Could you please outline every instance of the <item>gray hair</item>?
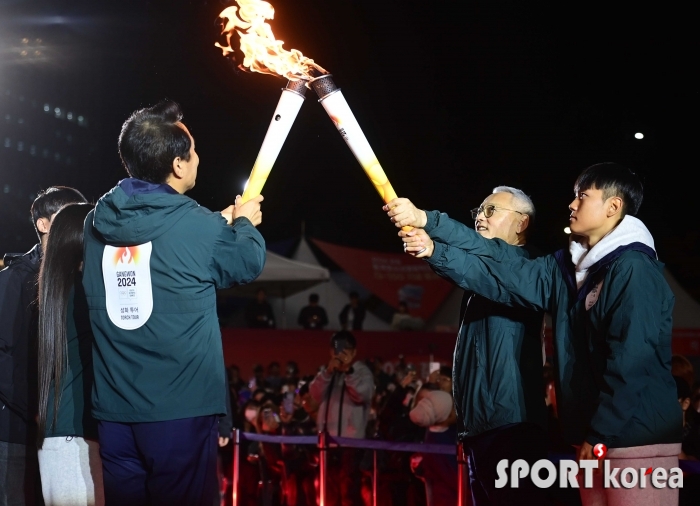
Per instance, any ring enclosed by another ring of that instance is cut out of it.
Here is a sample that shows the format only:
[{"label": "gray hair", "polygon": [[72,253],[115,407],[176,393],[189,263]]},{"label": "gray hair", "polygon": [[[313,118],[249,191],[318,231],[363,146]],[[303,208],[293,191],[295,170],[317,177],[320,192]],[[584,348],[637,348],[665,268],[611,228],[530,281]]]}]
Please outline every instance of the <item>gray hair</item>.
[{"label": "gray hair", "polygon": [[512,195],[517,204],[518,209],[517,210],[529,216],[533,221],[535,217],[535,208],[531,198],[522,191],[522,190],[507,186],[498,186],[493,189],[492,193],[508,193]]}]

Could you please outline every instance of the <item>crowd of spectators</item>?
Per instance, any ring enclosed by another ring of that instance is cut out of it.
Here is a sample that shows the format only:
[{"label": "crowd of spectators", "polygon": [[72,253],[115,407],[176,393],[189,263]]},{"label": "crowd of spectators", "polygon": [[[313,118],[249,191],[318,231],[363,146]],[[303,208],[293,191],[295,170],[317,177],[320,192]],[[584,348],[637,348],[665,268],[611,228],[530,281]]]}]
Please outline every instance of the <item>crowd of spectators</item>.
[{"label": "crowd of spectators", "polygon": [[[445,364],[422,379],[414,366],[399,356],[398,362],[386,363],[379,357],[354,362],[356,345],[350,332],[339,332],[332,337],[329,364],[320,365],[316,374],[302,376],[295,361],[286,362],[283,374],[279,361],[255,366],[249,379],[245,379],[237,366],[227,367],[232,411],[231,424],[222,420],[220,427],[224,436],[233,426],[245,432],[275,435],[315,435],[325,427],[330,435],[398,442],[457,444],[457,422],[452,399],[452,369]],[[242,506],[315,506],[318,502],[318,451],[317,446],[247,442],[241,444],[240,476],[238,498]],[[457,504],[457,458],[450,455],[417,454],[379,450],[376,455],[380,479],[378,483],[378,504],[388,506]],[[329,453],[329,487],[327,504],[372,505],[372,476],[374,457],[372,450],[333,449]],[[684,411],[684,434],[682,459],[700,460],[700,382],[695,382],[692,364],[682,356],[673,355],[673,372],[678,388],[678,399]],[[559,454],[572,454],[573,450],[564,443],[559,431],[551,365],[548,361],[543,370],[543,392],[549,411],[549,452]],[[231,504],[232,449],[230,443],[221,449],[221,505]],[[699,491],[698,476],[686,475],[680,504],[692,504]],[[567,495],[565,491],[553,491],[554,504],[579,504],[578,494],[573,490]]]},{"label": "crowd of spectators", "polygon": [[[222,437],[228,435],[232,426],[246,432],[275,435],[315,435],[324,428],[333,436],[350,437],[400,442],[437,442],[456,445],[456,423],[451,394],[451,367],[444,366],[426,378],[420,378],[413,365],[400,359],[398,364],[387,367],[381,358],[355,361],[356,344],[350,332],[338,332],[331,343],[329,364],[319,367],[317,374],[300,377],[297,364],[291,361],[286,363],[283,376],[278,362],[255,366],[248,382],[244,379],[239,368],[233,364],[227,368],[231,403],[230,422],[223,417],[219,426]],[[310,506],[318,503],[318,450],[316,446],[250,442],[244,441],[241,446],[238,500],[241,506],[263,505]],[[382,478],[379,483],[380,505],[404,505],[445,504],[442,498],[451,497],[449,504],[456,503],[457,483],[457,457],[377,451],[377,464]],[[329,454],[329,489],[327,504],[358,505],[371,504],[373,457],[372,450],[333,449]],[[229,443],[221,449],[220,477],[222,504],[231,504],[232,449]]]}]

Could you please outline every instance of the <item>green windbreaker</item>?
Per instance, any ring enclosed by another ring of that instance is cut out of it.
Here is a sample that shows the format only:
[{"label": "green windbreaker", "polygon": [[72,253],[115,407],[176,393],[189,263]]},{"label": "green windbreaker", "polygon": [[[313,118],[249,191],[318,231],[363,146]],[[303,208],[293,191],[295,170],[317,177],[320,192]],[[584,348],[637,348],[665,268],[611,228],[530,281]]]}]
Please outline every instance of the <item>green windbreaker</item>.
[{"label": "green windbreaker", "polygon": [[[492,429],[516,423],[531,422],[545,429],[547,425],[547,415],[543,390],[543,357],[542,344],[543,312],[499,304],[468,290],[464,295],[460,328],[454,353],[453,376],[454,399],[460,424],[459,438],[472,437]],[[464,224],[429,211],[430,235],[433,240],[448,244],[456,242],[466,228]],[[502,250],[508,259],[528,258],[529,254],[524,247],[511,246]],[[462,278],[459,274],[455,280],[451,276],[458,273],[454,271],[442,271],[436,268],[436,272],[459,284]]]},{"label": "green windbreaker", "polygon": [[67,308],[66,327],[66,343],[67,349],[65,367],[62,379],[60,402],[55,425],[53,423],[55,382],[52,381],[48,392],[47,407],[47,420],[45,437],[77,436],[89,439],[97,439],[97,425],[90,412],[90,396],[93,384],[92,348],[93,340],[83,288],[78,273],[76,282],[69,295]]},{"label": "green windbreaker", "polygon": [[[677,399],[675,383],[670,373],[672,316],[674,297],[662,274],[663,265],[653,257],[653,250],[636,242],[623,246],[599,262],[590,270],[586,284],[577,291],[568,251],[531,260],[510,255],[511,246],[498,239],[488,240],[466,227],[450,241],[451,246],[436,241],[433,255],[427,260],[435,270],[456,281],[460,286],[501,304],[524,307],[552,313],[559,415],[565,438],[571,444],[579,444],[585,440],[591,444],[603,443],[612,448],[681,442],[681,411]],[[428,213],[429,219],[425,229],[428,233],[448,216],[437,213]]]},{"label": "green windbreaker", "polygon": [[219,213],[210,211],[166,185],[156,185],[134,179],[126,179],[100,199],[85,221],[85,254],[83,279],[95,341],[94,364],[93,415],[100,420],[120,422],[142,422],[161,421],[225,413],[225,380],[221,337],[216,311],[216,289],[251,282],[259,275],[265,262],[265,242],[247,218],[239,218],[230,227]]}]

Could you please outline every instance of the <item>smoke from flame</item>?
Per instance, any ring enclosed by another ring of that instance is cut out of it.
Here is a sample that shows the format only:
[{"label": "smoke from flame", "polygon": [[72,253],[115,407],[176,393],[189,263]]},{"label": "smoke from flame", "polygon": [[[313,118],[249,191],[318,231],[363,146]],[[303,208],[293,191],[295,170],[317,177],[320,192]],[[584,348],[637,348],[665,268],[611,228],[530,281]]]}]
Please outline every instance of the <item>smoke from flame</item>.
[{"label": "smoke from flame", "polygon": [[240,47],[244,55],[244,61],[239,67],[263,74],[278,75],[293,81],[301,79],[308,80],[314,77],[311,72],[315,70],[325,75],[327,71],[295,49],[288,51],[283,48],[283,41],[276,40],[269,25],[266,20],[274,18],[274,9],[270,3],[262,0],[235,0],[239,7],[231,6],[223,10],[219,16],[222,20],[222,34],[226,35],[227,47],[216,42],[215,46],[221,48],[225,57],[234,53],[231,42],[234,32],[240,36]]}]

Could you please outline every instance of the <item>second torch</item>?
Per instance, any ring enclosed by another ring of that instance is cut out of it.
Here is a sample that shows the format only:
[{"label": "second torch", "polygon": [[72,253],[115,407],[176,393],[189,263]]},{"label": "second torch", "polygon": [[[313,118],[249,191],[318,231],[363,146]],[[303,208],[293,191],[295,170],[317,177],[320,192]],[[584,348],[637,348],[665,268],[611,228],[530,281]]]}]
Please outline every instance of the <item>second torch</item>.
[{"label": "second torch", "polygon": [[333,82],[331,74],[325,74],[310,81],[310,86],[317,94],[320,102],[369,178],[386,204],[397,196],[393,188],[350,108],[341,91]]}]

